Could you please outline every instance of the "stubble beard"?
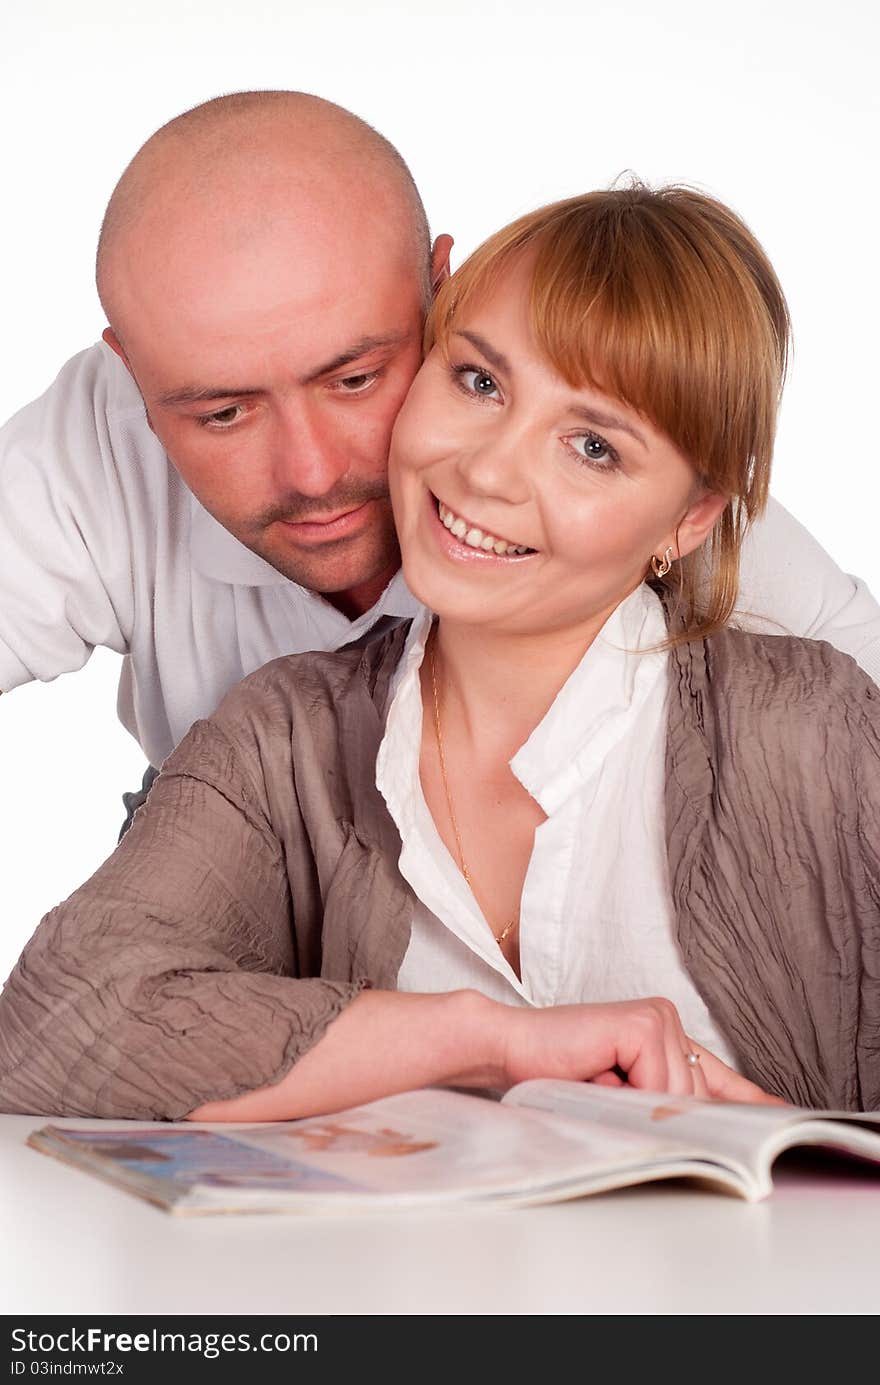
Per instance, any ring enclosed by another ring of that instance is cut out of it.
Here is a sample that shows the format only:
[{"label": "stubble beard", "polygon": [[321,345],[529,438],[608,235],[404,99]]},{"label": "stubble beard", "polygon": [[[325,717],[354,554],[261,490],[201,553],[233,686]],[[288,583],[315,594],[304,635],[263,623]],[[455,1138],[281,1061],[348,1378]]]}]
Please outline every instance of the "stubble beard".
[{"label": "stubble beard", "polygon": [[[387,487],[362,487],[335,492],[318,502],[297,496],[298,504],[275,505],[235,534],[240,541],[289,580],[310,591],[327,596],[359,588],[395,571],[400,565],[400,552]],[[371,501],[377,502],[371,524],[364,533],[325,542],[317,547],[297,547],[294,538],[286,538],[279,522],[297,523],[341,510],[354,509]]]}]

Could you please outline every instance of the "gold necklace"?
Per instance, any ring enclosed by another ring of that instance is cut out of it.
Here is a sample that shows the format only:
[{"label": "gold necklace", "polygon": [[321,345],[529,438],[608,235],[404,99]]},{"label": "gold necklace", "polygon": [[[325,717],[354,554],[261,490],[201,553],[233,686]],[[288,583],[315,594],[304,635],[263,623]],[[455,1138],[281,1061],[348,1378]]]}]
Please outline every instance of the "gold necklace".
[{"label": "gold necklace", "polygon": [[[457,847],[460,869],[467,885],[473,890],[470,873],[463,854],[461,839],[448,782],[441,724],[439,699],[436,676],[435,649],[435,636],[431,633],[430,668],[432,686],[435,730],[438,746],[441,775],[449,814]],[[496,943],[501,945],[516,926],[519,918],[518,913],[508,923],[499,934],[493,934]]]}]

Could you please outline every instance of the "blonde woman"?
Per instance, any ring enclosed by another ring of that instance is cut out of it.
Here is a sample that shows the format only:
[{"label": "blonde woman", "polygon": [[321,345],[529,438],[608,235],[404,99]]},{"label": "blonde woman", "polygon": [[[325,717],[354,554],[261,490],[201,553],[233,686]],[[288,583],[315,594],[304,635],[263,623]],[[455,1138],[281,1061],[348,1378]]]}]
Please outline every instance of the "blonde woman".
[{"label": "blonde woman", "polygon": [[788,341],[787,308],[770,264],[746,226],[723,205],[684,189],[631,189],[586,195],[537,211],[490,239],[442,289],[429,324],[428,355],[396,426],[390,477],[406,576],[426,613],[358,651],[291,656],[254,673],[176,749],[118,851],[79,892],[42,922],[0,998],[0,1108],[75,1115],[264,1120],[316,1114],[424,1083],[503,1087],[528,1076],[551,1075],[740,1099],[868,1108],[880,1104],[880,750],[877,692],[851,660],[818,643],[729,630],[742,533],[763,505]]}]

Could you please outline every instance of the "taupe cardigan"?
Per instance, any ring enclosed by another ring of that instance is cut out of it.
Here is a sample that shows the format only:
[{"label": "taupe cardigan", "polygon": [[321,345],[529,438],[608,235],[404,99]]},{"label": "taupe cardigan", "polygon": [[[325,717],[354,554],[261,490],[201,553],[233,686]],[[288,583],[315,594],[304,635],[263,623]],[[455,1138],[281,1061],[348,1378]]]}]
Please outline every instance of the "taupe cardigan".
[{"label": "taupe cardigan", "polygon": [[[41,922],[0,997],[0,1111],[85,1116],[179,1118],[203,1102],[226,1098],[280,1079],[364,985],[393,989],[409,936],[414,898],[398,870],[399,838],[374,781],[387,692],[406,637],[402,627],[357,651],[290,656],[267,665],[230,693],[213,719],[197,723],[170,758],[121,846],[85,885]],[[851,660],[824,644],[728,631],[671,652],[665,821],[678,936],[686,966],[748,1076],[798,1105],[880,1108],[880,693]]]}]

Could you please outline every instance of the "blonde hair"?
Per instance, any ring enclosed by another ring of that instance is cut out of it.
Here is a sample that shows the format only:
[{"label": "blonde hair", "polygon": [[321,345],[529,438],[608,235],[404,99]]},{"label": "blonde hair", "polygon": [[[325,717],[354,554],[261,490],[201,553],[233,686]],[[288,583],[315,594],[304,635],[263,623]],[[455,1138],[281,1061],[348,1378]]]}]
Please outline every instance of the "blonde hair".
[{"label": "blonde hair", "polygon": [[535,338],[558,373],[573,387],[590,386],[625,402],[661,430],[688,459],[704,486],[728,501],[703,549],[676,562],[661,583],[675,616],[672,643],[706,636],[727,623],[737,598],[740,549],[745,530],[766,504],[777,411],[789,353],[790,323],[786,301],[767,255],[744,223],[725,205],[690,188],[634,186],[590,193],[546,206],[520,218],[485,241],[440,289],[426,326],[426,345],[446,349],[449,333],[466,306],[492,291],[514,259],[528,256],[531,265],[530,316]]}]

